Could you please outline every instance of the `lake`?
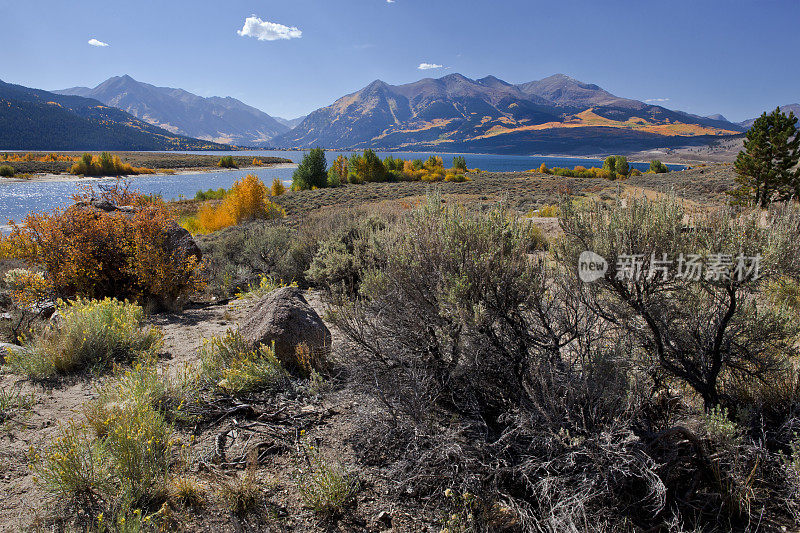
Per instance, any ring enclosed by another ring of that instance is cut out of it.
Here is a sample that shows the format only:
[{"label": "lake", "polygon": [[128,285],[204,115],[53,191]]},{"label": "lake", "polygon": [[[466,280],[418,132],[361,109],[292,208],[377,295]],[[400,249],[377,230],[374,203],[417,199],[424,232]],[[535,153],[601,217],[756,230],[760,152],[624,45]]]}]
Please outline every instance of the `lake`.
[{"label": "lake", "polygon": [[[255,174],[268,185],[275,177],[288,185],[294,170],[294,165],[282,165],[277,167],[259,168],[248,170],[230,170],[170,175],[140,176],[132,178],[135,188],[147,194],[159,194],[169,200],[185,197],[192,198],[198,190],[228,188],[237,180],[249,173]],[[19,221],[33,210],[48,210],[64,204],[78,189],[78,185],[113,181],[115,178],[91,179],[73,179],[65,177],[63,181],[3,183],[0,178],[0,226],[8,220]],[[448,167],[454,155],[463,155],[469,168],[477,168],[493,172],[530,170],[544,163],[549,167],[602,166],[602,161],[595,159],[477,154],[449,154],[406,152],[376,152],[382,159],[390,155],[404,159],[427,158],[431,155],[441,155]],[[296,151],[281,151],[255,150],[232,152],[213,152],[214,154],[265,157],[273,156],[289,159],[296,163],[300,161],[304,152]],[[630,163],[634,167],[645,171],[650,165],[646,163]],[[338,156],[340,152],[326,152],[329,163]],[[679,165],[667,165],[674,170],[680,170],[686,167]],[[208,154],[210,152],[183,152]],[[351,152],[341,152],[347,155]]]}]

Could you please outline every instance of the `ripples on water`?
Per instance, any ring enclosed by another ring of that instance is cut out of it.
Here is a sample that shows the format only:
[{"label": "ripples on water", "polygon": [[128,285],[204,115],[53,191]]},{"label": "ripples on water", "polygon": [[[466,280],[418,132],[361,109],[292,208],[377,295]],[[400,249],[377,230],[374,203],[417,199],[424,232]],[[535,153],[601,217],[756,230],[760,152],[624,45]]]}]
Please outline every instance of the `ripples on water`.
[{"label": "ripples on water", "polygon": [[[228,188],[237,180],[250,172],[268,184],[276,177],[288,186],[295,166],[283,165],[276,167],[257,168],[249,170],[218,171],[184,174],[132,177],[134,187],[147,194],[159,194],[168,200],[177,199],[181,197],[192,198],[198,190]],[[31,211],[48,210],[64,204],[78,191],[79,185],[113,182],[114,178],[98,179],[66,179],[62,181],[39,181],[3,183],[0,178],[0,225],[9,219],[19,221]],[[495,172],[528,170],[539,167],[543,161],[548,167],[601,166],[601,161],[592,159],[476,154],[463,154],[469,167]],[[280,157],[290,159],[296,163],[301,160],[304,152],[276,151],[213,152],[214,155],[231,155],[261,157]],[[382,159],[389,155],[405,159],[426,158],[432,155],[441,155],[447,167],[455,154],[414,153],[408,152],[376,152]],[[329,163],[338,156],[340,152],[326,152]],[[648,169],[648,164],[643,163],[631,165],[642,170]],[[669,165],[674,169],[681,169],[681,166]],[[210,152],[185,152],[203,154]],[[350,152],[341,152],[348,156]]]}]

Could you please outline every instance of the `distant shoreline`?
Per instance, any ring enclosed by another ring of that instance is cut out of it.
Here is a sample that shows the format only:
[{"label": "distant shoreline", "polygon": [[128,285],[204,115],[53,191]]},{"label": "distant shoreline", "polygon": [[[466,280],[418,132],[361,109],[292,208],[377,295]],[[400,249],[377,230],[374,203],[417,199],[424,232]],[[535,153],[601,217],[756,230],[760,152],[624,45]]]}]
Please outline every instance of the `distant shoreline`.
[{"label": "distant shoreline", "polygon": [[[235,170],[249,170],[295,164],[292,160],[286,158],[246,155],[233,156],[234,167],[219,167],[221,155],[215,154],[194,154],[147,152],[111,152],[114,156],[119,156],[123,163],[140,168],[152,169],[155,174],[132,174],[126,176],[132,178],[142,175],[165,175]],[[30,177],[19,177],[0,178],[0,183],[10,183],[24,181],[66,181],[105,178],[100,176],[88,176],[72,175],[69,171],[75,161],[71,159],[58,161],[47,161],[27,160],[15,161],[14,157],[24,158],[27,153],[40,157],[51,153],[72,158],[80,157],[84,152],[6,152],[0,151],[1,155],[12,154],[12,160],[8,161],[0,159],[0,165],[7,165],[13,167],[16,174],[30,175]],[[90,152],[96,155],[99,152]]]},{"label": "distant shoreline", "polygon": [[153,174],[141,174],[114,176],[88,176],[74,175],[66,173],[37,173],[28,178],[0,178],[0,185],[14,183],[49,182],[67,182],[74,181],[87,182],[107,180],[118,178],[135,180],[144,177],[175,176],[233,171],[255,171],[266,168],[292,168],[297,165],[293,163],[276,163],[267,165],[233,168],[207,168],[203,167],[182,169],[169,172],[157,172]]}]

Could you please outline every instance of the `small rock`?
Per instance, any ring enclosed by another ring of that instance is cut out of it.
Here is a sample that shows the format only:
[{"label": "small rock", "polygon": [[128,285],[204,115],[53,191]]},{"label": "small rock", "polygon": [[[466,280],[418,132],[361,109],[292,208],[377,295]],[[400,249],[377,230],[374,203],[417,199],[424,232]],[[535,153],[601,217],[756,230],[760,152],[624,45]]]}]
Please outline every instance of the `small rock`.
[{"label": "small rock", "polygon": [[385,511],[381,511],[376,518],[376,524],[383,526],[385,528],[392,528],[392,518],[391,514]]}]

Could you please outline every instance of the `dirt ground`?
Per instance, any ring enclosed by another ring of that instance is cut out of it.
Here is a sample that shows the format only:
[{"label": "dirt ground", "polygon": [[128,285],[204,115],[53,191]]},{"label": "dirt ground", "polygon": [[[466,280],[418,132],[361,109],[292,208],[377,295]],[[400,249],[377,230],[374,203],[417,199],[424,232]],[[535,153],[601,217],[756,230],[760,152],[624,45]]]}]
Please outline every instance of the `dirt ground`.
[{"label": "dirt ground", "polygon": [[[300,430],[305,430],[305,438],[314,443],[324,456],[345,465],[346,470],[355,469],[356,461],[349,439],[360,421],[377,413],[372,400],[340,385],[334,374],[321,394],[301,401],[281,397],[265,405],[256,398],[248,404],[259,414],[221,416],[217,422],[204,427],[178,429],[183,442],[193,441],[190,452],[201,459],[190,475],[207,489],[203,508],[176,510],[174,517],[180,531],[383,531],[391,528],[395,531],[428,531],[437,513],[433,508],[424,513],[394,507],[383,497],[389,490],[379,471],[358,470],[359,488],[355,503],[347,513],[331,522],[321,522],[313,512],[304,508],[294,481],[298,458],[296,441]],[[0,386],[7,389],[16,387],[24,394],[35,394],[36,401],[28,414],[5,425],[0,433],[0,531],[50,531],[54,511],[60,509],[58,502],[39,487],[28,467],[27,453],[31,448],[40,449],[52,439],[59,425],[81,417],[84,404],[96,396],[98,389],[110,376],[70,378],[48,386],[33,384],[20,376],[6,374],[0,377]],[[159,365],[175,372],[183,365],[197,360],[196,352],[205,338],[220,335],[246,317],[253,301],[237,300],[229,303],[185,310],[182,314],[162,314],[151,317],[150,322],[164,333],[164,345]],[[253,449],[264,450],[255,473],[263,495],[262,507],[244,518],[227,510],[215,491],[219,484],[245,474],[245,457]],[[228,463],[211,462],[219,437],[225,434],[225,453]],[[318,293],[307,292],[307,299],[322,317],[325,307]],[[342,338],[329,323],[333,337],[332,356],[335,368]]]}]

